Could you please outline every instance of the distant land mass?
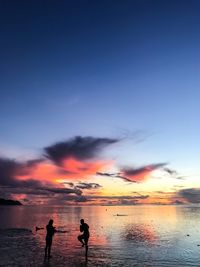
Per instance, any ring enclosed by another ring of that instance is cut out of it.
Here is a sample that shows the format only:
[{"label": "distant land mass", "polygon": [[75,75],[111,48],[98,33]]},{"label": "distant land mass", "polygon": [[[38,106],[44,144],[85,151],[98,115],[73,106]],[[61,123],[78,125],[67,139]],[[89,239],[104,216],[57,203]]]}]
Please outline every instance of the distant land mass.
[{"label": "distant land mass", "polygon": [[9,200],[1,198],[0,199],[0,205],[21,205],[23,204],[18,201],[12,200],[7,199]]}]

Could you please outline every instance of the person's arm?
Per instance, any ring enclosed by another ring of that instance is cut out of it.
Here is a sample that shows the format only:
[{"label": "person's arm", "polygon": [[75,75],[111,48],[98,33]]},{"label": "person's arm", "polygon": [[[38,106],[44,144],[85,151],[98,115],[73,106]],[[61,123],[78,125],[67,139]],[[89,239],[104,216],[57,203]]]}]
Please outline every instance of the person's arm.
[{"label": "person's arm", "polygon": [[83,232],[83,228],[81,224],[80,227],[80,232]]}]

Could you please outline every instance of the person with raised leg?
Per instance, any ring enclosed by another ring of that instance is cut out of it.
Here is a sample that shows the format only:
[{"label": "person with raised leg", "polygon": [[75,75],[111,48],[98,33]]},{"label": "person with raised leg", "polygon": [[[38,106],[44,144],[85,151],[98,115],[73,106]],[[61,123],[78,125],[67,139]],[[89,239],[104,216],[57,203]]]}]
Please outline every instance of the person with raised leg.
[{"label": "person with raised leg", "polygon": [[83,248],[85,245],[85,255],[87,258],[88,246],[88,242],[90,234],[89,233],[89,225],[83,221],[85,220],[83,219],[81,219],[80,222],[80,232],[82,233],[84,233],[78,236],[78,239],[81,243]]}]

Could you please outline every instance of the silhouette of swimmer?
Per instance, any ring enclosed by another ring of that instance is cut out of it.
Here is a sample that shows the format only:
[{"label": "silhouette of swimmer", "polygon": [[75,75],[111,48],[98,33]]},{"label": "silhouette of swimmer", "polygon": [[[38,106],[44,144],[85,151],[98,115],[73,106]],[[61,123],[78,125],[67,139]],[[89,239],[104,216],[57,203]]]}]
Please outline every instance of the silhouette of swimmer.
[{"label": "silhouette of swimmer", "polygon": [[83,232],[83,234],[78,236],[78,240],[81,242],[82,246],[82,247],[86,246],[86,251],[88,247],[88,242],[90,234],[89,233],[89,225],[83,221],[85,220],[83,219],[81,219],[80,222],[81,223],[80,226],[80,232]]},{"label": "silhouette of swimmer", "polygon": [[36,225],[35,229],[36,231],[41,230],[45,229],[42,227],[37,227]]},{"label": "silhouette of swimmer", "polygon": [[53,227],[53,221],[52,219],[50,220],[49,221],[48,225],[46,225],[46,232],[47,230],[46,239],[45,255],[45,259],[47,256],[48,253],[48,258],[52,257],[51,256],[51,249],[53,236],[56,231],[55,227]]}]

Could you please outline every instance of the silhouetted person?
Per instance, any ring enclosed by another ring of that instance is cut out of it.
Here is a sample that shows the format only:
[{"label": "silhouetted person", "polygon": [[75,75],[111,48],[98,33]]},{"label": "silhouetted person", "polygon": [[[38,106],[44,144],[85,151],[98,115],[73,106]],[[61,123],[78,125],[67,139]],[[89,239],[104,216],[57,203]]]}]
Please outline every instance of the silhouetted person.
[{"label": "silhouetted person", "polygon": [[53,227],[53,220],[51,219],[46,227],[47,234],[46,235],[46,242],[45,253],[45,257],[46,257],[48,253],[48,258],[52,257],[51,256],[51,248],[53,236],[56,231],[55,227]]},{"label": "silhouetted person", "polygon": [[86,247],[88,246],[89,234],[89,225],[83,221],[85,220],[83,219],[81,219],[80,222],[81,223],[80,226],[80,232],[83,232],[83,234],[78,236],[78,240],[82,243],[82,247],[86,246]]}]

